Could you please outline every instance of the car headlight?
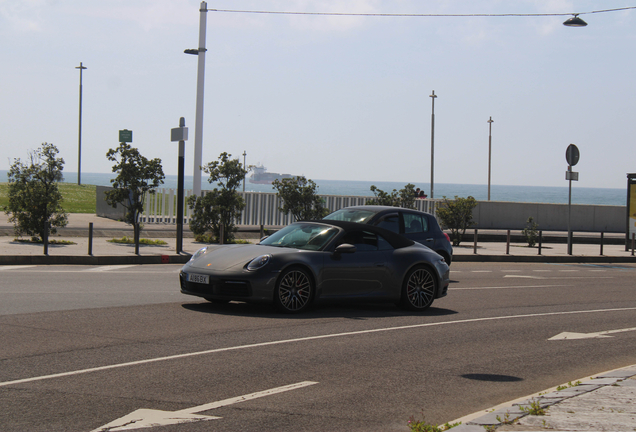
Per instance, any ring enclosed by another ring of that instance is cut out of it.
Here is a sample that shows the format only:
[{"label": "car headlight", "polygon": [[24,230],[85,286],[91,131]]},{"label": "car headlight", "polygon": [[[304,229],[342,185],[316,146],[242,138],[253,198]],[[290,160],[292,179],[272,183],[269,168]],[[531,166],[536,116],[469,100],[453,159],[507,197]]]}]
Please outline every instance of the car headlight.
[{"label": "car headlight", "polygon": [[207,246],[200,249],[193,255],[192,256],[190,260],[191,261],[195,260],[200,257],[206,253],[207,253],[208,248]]},{"label": "car headlight", "polygon": [[271,255],[262,255],[255,258],[247,264],[247,270],[253,271],[261,268],[268,264],[271,258]]}]

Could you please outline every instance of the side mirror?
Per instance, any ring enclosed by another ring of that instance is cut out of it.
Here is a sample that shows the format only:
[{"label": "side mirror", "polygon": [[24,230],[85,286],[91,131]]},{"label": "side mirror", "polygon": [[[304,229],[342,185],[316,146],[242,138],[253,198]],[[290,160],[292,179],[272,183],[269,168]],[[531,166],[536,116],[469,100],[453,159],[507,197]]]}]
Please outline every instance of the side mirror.
[{"label": "side mirror", "polygon": [[350,244],[345,243],[336,247],[335,251],[333,251],[337,254],[350,253],[355,253],[357,249],[355,246]]}]

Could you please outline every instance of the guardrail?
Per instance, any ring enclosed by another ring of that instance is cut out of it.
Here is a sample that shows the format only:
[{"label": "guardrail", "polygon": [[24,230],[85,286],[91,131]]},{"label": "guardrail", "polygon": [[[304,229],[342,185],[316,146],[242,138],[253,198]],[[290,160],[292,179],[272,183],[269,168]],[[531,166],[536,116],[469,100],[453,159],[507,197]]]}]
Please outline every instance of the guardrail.
[{"label": "guardrail", "polygon": [[[278,209],[284,205],[276,193],[249,192],[239,192],[247,205],[237,221],[237,225],[258,226],[262,225],[269,226],[283,226],[295,222],[292,215],[283,213]],[[141,218],[142,222],[148,224],[156,223],[169,224],[176,224],[177,193],[175,189],[163,189],[157,189],[155,193],[146,195],[144,212]],[[374,198],[369,196],[353,196],[319,195],[324,201],[325,205],[331,212],[347,206],[363,205]],[[435,200],[427,199],[415,199],[416,210],[424,211],[435,215]],[[193,211],[187,206],[187,198],[192,195],[192,190],[184,192],[184,223],[189,223]]]}]

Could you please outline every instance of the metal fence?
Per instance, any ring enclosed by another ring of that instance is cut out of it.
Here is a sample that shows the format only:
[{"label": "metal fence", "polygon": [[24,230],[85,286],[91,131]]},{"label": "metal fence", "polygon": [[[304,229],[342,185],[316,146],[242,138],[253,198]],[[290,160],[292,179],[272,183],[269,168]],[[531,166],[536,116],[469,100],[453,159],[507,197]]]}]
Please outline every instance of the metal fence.
[{"label": "metal fence", "polygon": [[[283,226],[295,222],[292,215],[283,213],[278,209],[284,205],[276,193],[249,192],[239,192],[245,202],[246,206],[237,222],[237,225],[256,226]],[[141,221],[147,224],[151,223],[176,224],[177,194],[176,189],[157,189],[155,194],[150,194],[146,197],[144,213],[141,217]],[[331,212],[347,206],[363,205],[375,197],[360,196],[318,195],[324,200],[325,205]],[[415,205],[418,210],[435,214],[435,200],[425,199],[415,199]],[[188,223],[193,212],[187,205],[187,199],[193,192],[189,190],[184,192],[184,223]]]}]

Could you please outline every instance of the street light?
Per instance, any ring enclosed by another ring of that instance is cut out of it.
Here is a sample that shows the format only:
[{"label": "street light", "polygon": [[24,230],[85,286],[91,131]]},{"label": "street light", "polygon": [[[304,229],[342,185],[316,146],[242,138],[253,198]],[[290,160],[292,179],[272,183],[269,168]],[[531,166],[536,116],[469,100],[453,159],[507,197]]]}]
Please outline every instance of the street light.
[{"label": "street light", "polygon": [[430,191],[430,199],[434,198],[434,128],[435,122],[434,107],[434,103],[436,96],[433,89],[431,96],[428,96],[432,98],[432,106],[431,129],[431,168]]},{"label": "street light", "polygon": [[491,197],[490,190],[491,192],[491,147],[492,137],[491,133],[493,120],[492,121],[492,117],[488,120],[489,126],[489,141],[488,162],[488,201],[490,201]]},{"label": "street light", "polygon": [[203,0],[200,5],[199,45],[199,49],[186,49],[184,53],[198,55],[197,86],[195,129],[193,182],[193,194],[200,197],[201,191],[201,181],[202,149],[203,118],[204,98],[205,57],[206,47],[205,49],[206,41],[207,11],[207,3]]},{"label": "street light", "polygon": [[[244,150],[243,156],[244,158],[243,168],[245,171],[246,167],[246,151]],[[246,174],[244,174],[243,185],[243,192],[245,192],[245,188]]]},{"label": "street light", "polygon": [[567,19],[563,24],[563,25],[573,27],[584,27],[588,25],[585,21],[578,17],[578,14],[576,14],[571,18]]},{"label": "street light", "polygon": [[78,143],[78,185],[81,185],[81,143],[82,121],[82,71],[88,68],[83,66],[82,62],[80,62],[80,66],[74,68],[81,70],[80,71],[79,92],[79,120]]}]

